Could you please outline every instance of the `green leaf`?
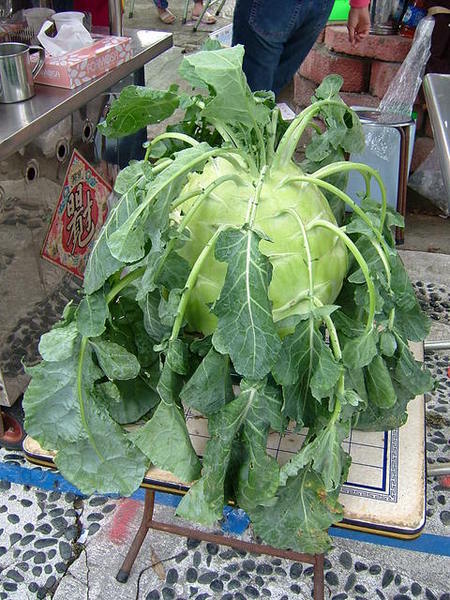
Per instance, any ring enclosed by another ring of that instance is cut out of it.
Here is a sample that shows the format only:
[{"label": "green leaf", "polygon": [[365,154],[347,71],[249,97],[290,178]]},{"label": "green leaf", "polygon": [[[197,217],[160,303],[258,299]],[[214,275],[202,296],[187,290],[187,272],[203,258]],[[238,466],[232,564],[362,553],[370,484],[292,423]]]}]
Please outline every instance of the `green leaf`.
[{"label": "green leaf", "polygon": [[161,397],[161,401],[150,421],[133,436],[134,443],[149,457],[153,464],[162,469],[168,470],[185,482],[190,482],[198,478],[200,474],[200,463],[193,448],[187,429],[183,413],[177,402],[182,383],[180,376],[173,372],[166,363],[163,368],[160,381],[158,385],[158,391]]},{"label": "green leaf", "polygon": [[[27,433],[37,440],[45,448],[57,450],[67,440],[74,441],[81,435],[86,423],[83,419],[82,412],[83,396],[89,396],[96,380],[102,377],[102,372],[93,363],[91,353],[87,351],[84,355],[80,357],[80,344],[77,344],[76,350],[70,358],[59,362],[49,362],[43,361],[35,366],[26,368],[26,372],[31,375],[31,381],[24,395],[23,403],[25,412],[25,425]],[[83,377],[79,382],[77,378],[80,361],[82,366]]]},{"label": "green leaf", "polygon": [[212,122],[238,124],[251,128],[255,126],[255,120],[260,123],[268,122],[270,115],[270,110],[263,104],[256,103],[248,85],[242,69],[244,50],[243,46],[233,46],[235,47],[201,53],[192,54],[185,56],[179,70],[180,74],[195,87],[204,87],[214,90],[215,94],[206,104],[201,116]]},{"label": "green leaf", "polygon": [[350,424],[346,423],[331,422],[325,427],[319,431],[313,441],[303,446],[297,454],[292,458],[281,468],[280,475],[280,484],[285,485],[289,477],[294,477],[307,465],[311,463],[312,467],[322,478],[325,485],[325,489],[329,492],[335,490],[340,486],[343,471],[349,455],[342,448],[342,442],[350,434]]},{"label": "green leaf", "polygon": [[404,311],[396,307],[394,321],[394,329],[404,339],[418,342],[424,340],[427,336],[431,327],[431,322],[429,317],[421,309],[417,301],[413,308],[407,311]]},{"label": "green leaf", "polygon": [[71,322],[67,325],[57,327],[42,335],[39,344],[39,351],[43,359],[47,361],[54,362],[63,361],[70,358],[75,351],[79,338],[79,334],[76,322]]},{"label": "green leaf", "polygon": [[187,179],[188,173],[202,169],[206,161],[201,160],[203,156],[213,149],[209,144],[202,142],[195,146],[180,151],[175,153],[173,162],[157,176],[149,187],[147,193],[147,199],[154,198],[149,207],[149,221],[148,225],[151,230],[164,230],[168,228],[171,204],[179,195],[181,190]]},{"label": "green leaf", "polygon": [[144,248],[147,238],[147,234],[144,226],[145,222],[145,216],[140,219],[136,219],[136,209],[115,231],[111,232],[107,240],[108,247],[113,257],[124,263],[132,263],[142,259],[145,253]]},{"label": "green leaf", "polygon": [[368,365],[376,355],[378,351],[376,343],[377,341],[377,331],[373,328],[370,332],[365,332],[358,337],[346,340],[343,349],[342,356],[344,365],[350,369],[354,369],[361,368]]},{"label": "green leaf", "polygon": [[365,324],[360,320],[353,319],[341,310],[333,313],[333,321],[338,331],[343,333],[347,338],[351,338],[360,337],[365,331]]},{"label": "green leaf", "polygon": [[372,403],[368,403],[365,409],[359,413],[357,422],[354,427],[359,430],[366,431],[385,431],[395,429],[400,427],[406,423],[408,416],[406,410],[407,405],[411,398],[410,394],[401,387],[397,385],[394,380],[394,388],[397,398],[397,402],[390,408],[382,408]]},{"label": "green leaf", "polygon": [[314,93],[315,97],[320,100],[334,98],[339,92],[341,88],[343,83],[343,79],[341,75],[337,74],[332,74],[327,76],[323,79],[321,83],[316,89]]},{"label": "green leaf", "polygon": [[189,355],[189,347],[182,340],[178,339],[169,342],[168,353],[167,351],[166,360],[171,370],[181,375],[185,375],[188,374],[190,366]]},{"label": "green leaf", "polygon": [[71,482],[76,482],[77,487],[84,493],[89,495],[95,493],[117,493],[123,496],[130,496],[140,485],[148,467],[148,459],[129,441],[119,425],[115,424],[105,410],[98,406],[92,400],[84,404],[85,419],[89,424],[89,432],[85,431],[74,441],[62,443],[55,458],[55,464],[64,476]]},{"label": "green leaf", "polygon": [[296,327],[293,334],[285,337],[277,360],[272,369],[272,373],[276,382],[284,386],[294,385],[300,378],[306,381],[305,387],[309,388],[311,375],[319,359],[320,351],[323,343],[323,339],[318,330],[318,326],[311,317],[309,319],[300,321]]},{"label": "green leaf", "polygon": [[200,474],[200,463],[192,446],[181,409],[174,404],[167,404],[161,401],[152,418],[132,438],[137,447],[159,468],[169,471],[185,482],[190,482],[198,478]]},{"label": "green leaf", "polygon": [[211,336],[207,336],[202,338],[196,339],[190,344],[190,349],[192,353],[196,354],[201,357],[205,357],[212,348],[212,340]]},{"label": "green leaf", "polygon": [[152,167],[147,161],[143,160],[139,161],[131,160],[128,166],[121,170],[119,172],[114,183],[114,191],[119,195],[125,194],[133,187],[137,184],[140,188],[153,178]]},{"label": "green leaf", "polygon": [[167,299],[161,297],[158,309],[159,318],[162,324],[163,325],[171,328],[174,322],[178,312],[179,306],[183,292],[183,289],[170,289],[169,295]]},{"label": "green leaf", "polygon": [[96,392],[112,418],[119,424],[123,424],[134,423],[151,410],[158,404],[160,399],[158,394],[153,390],[145,379],[139,377],[133,380],[110,382],[105,382],[96,386]]},{"label": "green leaf", "polygon": [[388,368],[385,362],[381,356],[377,354],[365,370],[365,377],[369,402],[381,408],[391,408],[395,403],[397,399]]},{"label": "green leaf", "polygon": [[[266,442],[270,425],[276,428],[281,425],[281,398],[278,392],[262,382],[242,382],[240,395],[234,400],[222,407],[220,411],[209,415],[208,424],[210,436],[203,459],[202,477],[190,490],[182,500],[177,509],[177,514],[185,518],[194,519],[202,523],[211,525],[221,517],[225,500],[224,495],[225,480],[232,453],[233,443],[239,431],[243,426],[243,437],[247,455],[241,467],[237,494],[246,507],[256,502],[256,497],[263,501],[270,499],[276,491],[278,484],[278,469],[270,459],[266,459]],[[261,483],[264,489],[259,490]],[[258,497],[260,491],[264,495]]]},{"label": "green leaf", "polygon": [[145,330],[152,339],[159,342],[170,334],[170,326],[164,325],[161,320],[159,314],[159,307],[161,300],[160,294],[158,290],[147,294],[143,299],[139,301],[139,305],[143,313]]},{"label": "green leaf", "polygon": [[77,327],[79,332],[86,337],[98,337],[106,330],[105,322],[109,315],[108,303],[107,305],[105,294],[101,290],[91,295],[86,295],[81,302],[77,311]]},{"label": "green leaf", "polygon": [[170,91],[160,91],[138,86],[131,85],[122,90],[118,99],[113,102],[105,120],[97,125],[100,132],[107,137],[120,137],[133,134],[150,124],[159,123],[170,116],[178,106],[178,95]]},{"label": "green leaf", "polygon": [[190,272],[190,267],[187,261],[184,259],[176,252],[171,252],[167,257],[162,268],[157,281],[168,289],[178,288],[183,289]]},{"label": "green leaf", "polygon": [[229,402],[234,398],[230,373],[230,361],[228,356],[217,353],[212,347],[209,351],[192,376],[182,389],[180,395],[181,399],[185,405],[198,411],[203,415],[208,416],[216,412]]},{"label": "green leaf", "polygon": [[295,421],[298,429],[304,425],[307,418],[306,411],[307,413],[306,406],[310,397],[309,389],[307,394],[304,393],[303,385],[304,381],[300,378],[295,384],[283,386],[283,415],[289,419]]},{"label": "green leaf", "polygon": [[391,259],[391,286],[395,301],[397,307],[406,312],[414,308],[417,302],[414,290],[407,273],[398,255],[397,255]]},{"label": "green leaf", "polygon": [[316,553],[321,553],[330,548],[330,539],[326,530],[342,518],[342,509],[337,500],[336,494],[327,494],[320,476],[310,469],[302,469],[296,477],[288,479],[286,486],[280,487],[276,497],[276,504],[266,507],[258,507],[250,512],[250,516],[255,534],[261,536],[267,543],[279,548],[288,548],[299,552]]},{"label": "green leaf", "polygon": [[[61,443],[78,439],[82,426],[77,387],[78,349],[74,356],[59,362],[48,362],[44,361],[33,367],[27,367],[26,371],[32,378],[24,394],[23,403],[25,414],[25,428],[28,434],[38,441],[44,448],[57,449]],[[93,379],[86,384],[89,385],[93,384]]]},{"label": "green leaf", "polygon": [[95,340],[90,340],[100,366],[107,377],[112,380],[119,379],[119,380],[128,379],[133,379],[138,376],[140,369],[140,365],[136,357],[121,346],[115,343],[96,338]]},{"label": "green leaf", "polygon": [[319,358],[310,382],[310,386],[313,397],[319,400],[323,398],[332,396],[334,388],[343,372],[343,366],[334,357],[329,347],[325,343],[321,343]]},{"label": "green leaf", "polygon": [[237,372],[248,378],[260,379],[269,372],[280,350],[281,343],[273,321],[270,302],[268,298],[268,288],[270,281],[270,264],[267,258],[261,254],[258,247],[260,238],[251,230],[229,230],[222,231],[216,242],[215,253],[217,260],[228,263],[227,275],[219,298],[216,302],[213,311],[218,318],[217,328],[213,335],[213,344],[217,351],[223,354],[229,354]]},{"label": "green leaf", "polygon": [[424,369],[422,364],[415,359],[408,347],[405,343],[399,340],[399,350],[397,355],[393,378],[400,385],[409,392],[411,398],[430,391],[434,388],[434,381],[429,371]]},{"label": "green leaf", "polygon": [[130,188],[115,205],[109,211],[107,219],[100,232],[91,250],[84,275],[84,289],[87,294],[91,294],[100,288],[108,278],[110,276],[118,271],[124,266],[124,262],[113,256],[109,247],[108,242],[111,235],[122,225],[138,206],[138,202],[135,189],[132,185]]},{"label": "green leaf", "polygon": [[281,404],[281,395],[279,389],[263,384],[243,381],[241,385],[242,394],[248,394],[249,400],[249,406],[242,432],[242,441],[245,453],[243,461],[239,469],[236,494],[239,506],[248,511],[260,504],[270,504],[279,485],[279,466],[277,462],[272,456],[268,455],[266,450],[268,433],[270,427],[278,431],[282,431]]}]

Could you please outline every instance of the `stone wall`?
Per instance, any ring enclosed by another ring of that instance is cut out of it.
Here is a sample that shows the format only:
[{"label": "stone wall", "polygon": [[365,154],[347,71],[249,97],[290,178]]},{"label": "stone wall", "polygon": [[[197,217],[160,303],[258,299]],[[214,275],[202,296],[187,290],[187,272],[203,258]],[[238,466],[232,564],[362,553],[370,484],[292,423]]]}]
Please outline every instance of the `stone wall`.
[{"label": "stone wall", "polygon": [[[343,77],[342,98],[348,105],[377,107],[392,80],[409,52],[413,40],[397,35],[383,36],[371,35],[357,46],[353,48],[348,40],[347,28],[343,25],[329,25],[322,32],[294,79],[294,106],[298,110],[309,104],[313,91],[327,74],[338,73]],[[433,147],[431,128],[425,107],[425,102],[422,91],[420,91],[413,109],[417,114],[417,126],[413,160],[411,167],[412,172],[424,160]]]}]

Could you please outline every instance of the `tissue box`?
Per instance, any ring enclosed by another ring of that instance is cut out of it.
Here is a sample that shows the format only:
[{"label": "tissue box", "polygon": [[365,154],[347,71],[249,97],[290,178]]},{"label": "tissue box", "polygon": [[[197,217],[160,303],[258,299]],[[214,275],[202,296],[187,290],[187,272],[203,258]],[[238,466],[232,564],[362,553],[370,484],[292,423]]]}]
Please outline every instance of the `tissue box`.
[{"label": "tissue box", "polygon": [[46,56],[43,68],[35,79],[35,83],[71,89],[75,88],[109,71],[132,58],[131,39],[127,37],[102,36],[95,38],[94,43],[87,47],[72,51],[58,57]]}]

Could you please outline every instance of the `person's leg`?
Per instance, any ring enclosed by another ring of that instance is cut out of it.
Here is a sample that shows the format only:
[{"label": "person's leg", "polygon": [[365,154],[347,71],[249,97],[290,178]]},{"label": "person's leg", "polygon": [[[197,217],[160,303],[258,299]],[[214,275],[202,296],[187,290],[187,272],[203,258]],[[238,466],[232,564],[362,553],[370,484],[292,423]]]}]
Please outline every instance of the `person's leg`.
[{"label": "person's leg", "polygon": [[318,2],[315,0],[301,0],[299,4],[301,8],[297,16],[297,27],[287,41],[280,59],[278,68],[274,78],[273,89],[277,95],[285,85],[290,82],[311,49],[319,34],[327,23],[330,14],[335,0],[325,0]]},{"label": "person's leg", "polygon": [[280,3],[273,0],[237,0],[233,22],[233,45],[240,44],[244,45],[245,51],[243,66],[250,88],[254,91],[259,90],[269,90],[273,89],[274,80],[283,51],[285,43],[295,28],[297,21],[297,15],[300,9],[301,0],[285,0],[282,11],[280,8]]}]

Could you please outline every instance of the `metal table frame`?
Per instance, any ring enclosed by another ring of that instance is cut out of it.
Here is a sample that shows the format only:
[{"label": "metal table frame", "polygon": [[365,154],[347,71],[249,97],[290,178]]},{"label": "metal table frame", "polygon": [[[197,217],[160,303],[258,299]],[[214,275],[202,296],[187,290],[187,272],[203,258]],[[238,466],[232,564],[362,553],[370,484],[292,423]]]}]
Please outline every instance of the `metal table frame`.
[{"label": "metal table frame", "polygon": [[44,132],[75,111],[108,90],[122,79],[140,68],[173,45],[172,34],[165,32],[141,30],[125,30],[124,35],[132,38],[132,45],[133,55],[131,59],[87,83],[73,89],[66,89],[42,85],[36,85],[36,96],[26,101],[13,104],[0,104],[0,160],[3,160],[27,144],[36,136]]},{"label": "metal table frame", "polygon": [[314,565],[314,600],[324,600],[324,554],[311,554],[301,553],[289,550],[284,550],[267,545],[243,541],[235,537],[210,533],[200,530],[157,521],[153,519],[155,496],[155,490],[147,488],[145,498],[142,520],[121,567],[116,576],[116,580],[122,583],[126,583],[135,560],[147,534],[150,529],[178,535],[185,537],[231,547],[239,550],[283,558]]},{"label": "metal table frame", "polygon": [[450,75],[430,73],[424,77],[423,86],[429,115],[436,146],[438,154],[445,188],[447,192],[448,201],[450,202]]}]

